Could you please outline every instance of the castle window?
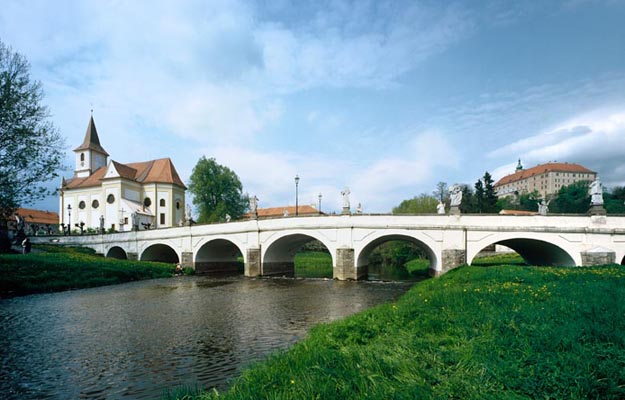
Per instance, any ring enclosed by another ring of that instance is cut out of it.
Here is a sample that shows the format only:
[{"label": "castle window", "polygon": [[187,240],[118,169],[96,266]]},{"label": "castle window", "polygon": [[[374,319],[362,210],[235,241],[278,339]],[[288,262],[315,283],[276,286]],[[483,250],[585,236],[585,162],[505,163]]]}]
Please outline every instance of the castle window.
[{"label": "castle window", "polygon": [[79,206],[80,209],[85,209],[86,205],[84,201],[80,201],[78,206]]},{"label": "castle window", "polygon": [[115,202],[115,196],[113,194],[109,194],[107,197],[107,203],[112,204]]},{"label": "castle window", "polygon": [[160,199],[159,204],[160,207],[164,207],[165,205],[165,199]]},{"label": "castle window", "polygon": [[92,201],[92,208],[97,209],[99,206],[99,201],[96,199]]},{"label": "castle window", "polygon": [[151,204],[151,199],[148,197],[146,197],[143,202],[143,204],[145,207],[149,207]]}]

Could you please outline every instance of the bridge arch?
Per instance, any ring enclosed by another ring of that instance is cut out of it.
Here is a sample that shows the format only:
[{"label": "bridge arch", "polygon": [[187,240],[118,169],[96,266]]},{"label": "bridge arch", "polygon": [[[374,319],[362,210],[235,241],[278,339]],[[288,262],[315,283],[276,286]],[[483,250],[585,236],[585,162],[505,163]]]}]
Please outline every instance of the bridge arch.
[{"label": "bridge arch", "polygon": [[331,254],[332,258],[332,266],[336,265],[335,258],[336,256],[334,247],[328,245],[328,239],[316,232],[295,232],[291,231],[275,237],[274,237],[264,245],[264,249],[262,257],[262,275],[284,275],[293,276],[295,272],[294,263],[295,256],[302,246],[314,240],[321,242]]},{"label": "bridge arch", "polygon": [[[366,242],[362,243],[362,246],[355,250],[355,263],[358,271],[366,271],[369,263],[369,257],[374,249],[386,242],[395,241],[406,241],[417,245],[423,251],[430,262],[429,271],[436,270],[436,269],[439,262],[434,248],[434,244],[429,242],[425,237],[417,237],[416,232],[390,232],[388,233],[382,233],[369,238]],[[365,276],[359,272],[358,276]]]},{"label": "bridge arch", "polygon": [[564,243],[553,243],[554,240],[523,237],[511,237],[485,243],[480,248],[474,247],[467,255],[467,263],[472,264],[478,253],[483,249],[489,246],[498,244],[508,247],[518,253],[528,265],[547,266],[570,266],[581,265],[581,260],[577,262],[575,255],[571,254]]},{"label": "bridge arch", "polygon": [[239,246],[233,241],[221,238],[214,238],[207,241],[196,251],[194,263],[195,269],[197,273],[244,273],[244,253]]},{"label": "bridge arch", "polygon": [[107,259],[108,258],[123,259],[123,260],[128,259],[126,251],[121,247],[119,246],[114,246],[110,248],[106,254]]},{"label": "bridge arch", "polygon": [[140,258],[141,261],[155,261],[169,263],[179,263],[180,261],[179,255],[177,253],[172,247],[166,244],[161,243],[157,243],[147,246],[142,252]]}]

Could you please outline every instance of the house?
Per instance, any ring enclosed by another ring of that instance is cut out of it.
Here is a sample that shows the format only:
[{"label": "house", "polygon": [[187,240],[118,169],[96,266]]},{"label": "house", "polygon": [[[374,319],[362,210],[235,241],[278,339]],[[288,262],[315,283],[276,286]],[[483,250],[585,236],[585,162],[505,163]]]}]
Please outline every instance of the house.
[{"label": "house", "polygon": [[597,173],[581,165],[573,163],[551,162],[543,164],[527,169],[523,169],[520,159],[515,172],[515,173],[505,176],[495,183],[494,188],[498,198],[513,196],[524,193],[538,192],[542,199],[557,194],[561,187],[569,185],[579,181],[586,181],[590,182],[596,179]]},{"label": "house", "polygon": [[109,159],[109,155],[101,145],[93,117],[91,116],[82,144],[73,150],[75,154],[75,170],[72,178],[62,180],[60,189],[59,206],[59,225],[66,226],[79,227],[120,231],[136,229],[163,228],[179,225],[185,219],[185,195],[186,187],[180,178],[171,160],[167,158],[125,164]]},{"label": "house", "polygon": [[[260,208],[257,209],[257,214],[258,218],[275,218],[289,216],[296,216],[296,206],[282,206],[284,207]],[[297,208],[297,212],[298,216],[323,215],[318,209],[310,205],[299,205]],[[250,219],[251,215],[248,213],[243,216]]]},{"label": "house", "polygon": [[12,218],[7,221],[7,226],[10,238],[14,237],[17,231],[17,225],[18,217],[23,220],[24,227],[24,231],[27,235],[48,234],[53,232],[56,232],[59,219],[59,215],[55,212],[33,209],[19,208],[14,212],[16,218]]}]

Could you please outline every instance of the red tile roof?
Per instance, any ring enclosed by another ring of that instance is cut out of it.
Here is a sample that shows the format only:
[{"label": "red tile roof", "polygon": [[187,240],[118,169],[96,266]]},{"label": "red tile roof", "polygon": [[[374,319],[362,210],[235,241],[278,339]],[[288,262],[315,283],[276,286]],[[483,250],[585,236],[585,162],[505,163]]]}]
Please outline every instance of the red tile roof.
[{"label": "red tile roof", "polygon": [[519,170],[502,178],[494,185],[495,187],[525,179],[533,176],[550,172],[560,172],[589,173],[596,174],[596,172],[592,171],[587,168],[575,163],[563,163],[554,162],[542,164],[528,169]]},{"label": "red tile roof", "polygon": [[[289,216],[295,216],[296,212],[296,206],[284,206],[282,207],[262,208],[258,208],[257,211],[258,217],[261,218],[280,217],[284,216],[284,211],[286,210]],[[316,208],[309,205],[298,205],[298,215],[316,215],[320,214]],[[244,216],[250,217],[249,212]]]},{"label": "red tile roof", "polygon": [[59,224],[59,217],[58,213],[49,211],[38,210],[32,209],[18,208],[15,213],[24,218],[25,222],[31,224]]},{"label": "red tile roof", "polygon": [[511,210],[503,209],[498,213],[501,215],[538,215],[538,212],[521,210]]},{"label": "red tile roof", "polygon": [[[153,160],[143,162],[124,164],[113,161],[112,162],[122,178],[129,179],[143,184],[150,183],[165,183],[174,184],[186,189],[186,187],[180,178],[170,158],[165,158],[161,159]],[[75,177],[66,181],[65,189],[70,189],[100,186],[106,171],[107,167],[101,167],[88,177]]]}]

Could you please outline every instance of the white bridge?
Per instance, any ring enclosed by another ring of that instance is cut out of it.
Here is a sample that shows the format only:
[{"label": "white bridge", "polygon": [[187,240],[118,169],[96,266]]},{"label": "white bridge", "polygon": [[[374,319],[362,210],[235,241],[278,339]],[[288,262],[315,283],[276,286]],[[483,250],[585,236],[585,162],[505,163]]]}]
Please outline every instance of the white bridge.
[{"label": "white bridge", "polygon": [[[480,251],[493,244],[501,244],[513,249],[532,265],[586,266],[613,263],[625,264],[625,216],[555,216],[449,215],[342,215],[338,216],[294,217],[178,227],[174,228],[83,236],[67,236],[58,238],[59,244],[87,246],[108,257],[170,262],[194,268],[199,272],[226,271],[238,267],[242,258],[246,276],[293,274],[294,268],[294,256],[303,244],[316,239],[326,246],[332,257],[334,278],[341,280],[366,278],[367,274],[368,257],[372,250],[382,243],[393,240],[405,240],[415,243],[423,249],[430,261],[430,273],[436,276],[465,263],[469,264]],[[43,237],[35,241],[44,242]]]}]

